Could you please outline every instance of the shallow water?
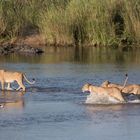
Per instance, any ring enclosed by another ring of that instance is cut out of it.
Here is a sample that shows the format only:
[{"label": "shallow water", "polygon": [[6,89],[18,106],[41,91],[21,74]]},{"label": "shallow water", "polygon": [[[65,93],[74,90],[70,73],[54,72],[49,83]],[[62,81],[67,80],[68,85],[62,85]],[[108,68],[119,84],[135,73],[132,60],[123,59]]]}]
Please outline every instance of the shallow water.
[{"label": "shallow water", "polygon": [[[27,88],[26,93],[18,92],[11,92],[9,91],[0,93],[0,140],[28,140],[32,139],[37,140],[86,140],[84,139],[93,140],[93,139],[116,140],[120,139],[127,140],[138,140],[140,136],[139,130],[140,128],[140,104],[134,104],[100,105],[88,105],[84,104],[88,94],[83,94],[81,91],[81,87],[87,82],[99,85],[105,80],[107,79],[113,82],[119,83],[123,83],[125,77],[125,73],[128,73],[129,77],[128,83],[140,83],[140,78],[139,74],[140,68],[140,51],[128,52],[124,52],[112,50],[90,48],[86,49],[79,49],[77,54],[77,48],[47,48],[46,53],[41,56],[20,55],[2,56],[0,58],[0,68],[3,68],[20,71],[24,71],[29,79],[36,78],[36,85],[31,85],[25,84]],[[17,87],[14,83],[12,86]]]}]

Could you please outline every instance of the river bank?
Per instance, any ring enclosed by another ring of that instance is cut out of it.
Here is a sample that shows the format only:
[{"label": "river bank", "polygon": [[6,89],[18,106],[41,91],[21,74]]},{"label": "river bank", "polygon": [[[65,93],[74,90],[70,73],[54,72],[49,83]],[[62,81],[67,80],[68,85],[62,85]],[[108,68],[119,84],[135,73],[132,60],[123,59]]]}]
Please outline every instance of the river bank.
[{"label": "river bank", "polygon": [[104,50],[108,50],[109,49],[110,51],[117,50],[121,52],[130,51],[134,51],[139,50],[140,46],[140,45],[136,44],[127,44],[126,42],[124,43],[122,42],[119,47],[117,44],[115,44],[110,46],[106,46],[94,44],[95,45],[89,44],[81,45],[69,44],[65,44],[61,43],[57,44],[57,43],[50,44],[46,44],[45,42],[40,35],[38,35],[32,34],[34,35],[23,38],[18,39],[13,42],[11,42],[11,40],[0,43],[0,55],[8,55],[13,53],[18,54],[23,54],[36,55],[45,53],[45,49],[46,50],[51,47],[52,49],[54,48],[55,50],[60,48],[64,48],[64,49],[68,48],[72,48],[74,52],[75,51],[80,54],[81,52],[85,51],[86,48],[93,48],[94,51]]},{"label": "river bank", "polygon": [[33,35],[20,38],[17,39],[13,41],[10,40],[2,42],[0,45],[0,55],[5,55],[13,53],[30,54],[42,54],[44,51],[44,46],[43,48],[44,44],[43,41],[42,41],[40,36],[35,34],[33,34]]}]

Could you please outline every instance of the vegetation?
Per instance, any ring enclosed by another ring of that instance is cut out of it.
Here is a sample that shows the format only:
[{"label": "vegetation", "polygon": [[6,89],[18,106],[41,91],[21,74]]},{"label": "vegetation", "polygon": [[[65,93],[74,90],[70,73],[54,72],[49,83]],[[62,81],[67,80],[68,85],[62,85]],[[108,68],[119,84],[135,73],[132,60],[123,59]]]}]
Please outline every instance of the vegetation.
[{"label": "vegetation", "polygon": [[123,44],[131,45],[135,43],[136,44],[140,44],[140,0],[28,0],[30,1],[24,0],[0,0],[0,39],[1,41],[9,39],[12,40],[21,36],[24,36],[31,28],[38,29],[40,34],[42,34],[46,42],[46,43],[59,45],[58,44],[64,45],[66,44],[87,45],[91,45],[98,46],[96,45],[113,46],[120,46]]}]

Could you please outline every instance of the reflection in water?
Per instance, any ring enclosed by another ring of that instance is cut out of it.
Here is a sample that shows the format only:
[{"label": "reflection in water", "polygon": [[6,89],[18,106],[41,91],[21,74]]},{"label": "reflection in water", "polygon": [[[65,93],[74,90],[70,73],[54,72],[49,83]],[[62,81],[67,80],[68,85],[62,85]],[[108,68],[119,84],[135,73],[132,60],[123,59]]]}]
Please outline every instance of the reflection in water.
[{"label": "reflection in water", "polygon": [[80,47],[75,47],[74,54],[74,61],[84,62],[89,63],[100,63],[113,62],[121,64],[124,63],[137,62],[135,63],[139,62],[140,64],[140,61],[138,61],[139,56],[140,57],[139,53],[140,55],[140,50],[127,52],[123,52],[122,50],[116,50],[108,48],[95,48],[91,47],[91,48],[82,47],[78,48]]},{"label": "reflection in water", "polygon": [[128,64],[132,63],[135,64],[140,63],[140,51],[139,49],[132,51],[125,52],[121,50],[116,50],[109,48],[101,47],[94,48],[96,47],[66,47],[46,47],[45,53],[41,55],[35,55],[37,56],[29,55],[18,55],[13,54],[5,56],[0,56],[0,63],[8,62],[12,62],[16,63],[21,62],[34,63],[38,63],[42,64],[47,63],[61,63],[66,61],[69,62],[75,62],[94,63],[96,64],[101,63],[107,63]]},{"label": "reflection in water", "polygon": [[22,91],[18,92],[20,91],[16,92],[18,91],[1,91],[0,96],[0,102],[1,108],[10,109],[23,109],[24,107],[24,100],[23,96],[25,92],[20,92]]},{"label": "reflection in water", "polygon": [[118,111],[122,110],[125,106],[124,104],[113,104],[115,105],[111,104],[113,105],[109,104],[111,105],[88,105],[86,106],[87,110],[91,113],[95,113],[99,111],[106,111],[104,112],[111,111]]},{"label": "reflection in water", "polygon": [[87,52],[84,52],[84,48],[82,47],[75,47],[74,54],[74,60],[77,61],[83,61],[84,57],[85,56],[87,56],[83,54]]},{"label": "reflection in water", "polygon": [[87,112],[90,117],[92,120],[92,121],[96,121],[97,123],[101,123],[102,121],[109,122],[112,120],[114,120],[114,118],[119,118],[121,116],[123,120],[124,115],[123,114],[123,110],[125,110],[126,109],[127,111],[127,106],[126,106],[123,104],[110,105],[112,104],[109,105],[88,105],[86,106]]}]

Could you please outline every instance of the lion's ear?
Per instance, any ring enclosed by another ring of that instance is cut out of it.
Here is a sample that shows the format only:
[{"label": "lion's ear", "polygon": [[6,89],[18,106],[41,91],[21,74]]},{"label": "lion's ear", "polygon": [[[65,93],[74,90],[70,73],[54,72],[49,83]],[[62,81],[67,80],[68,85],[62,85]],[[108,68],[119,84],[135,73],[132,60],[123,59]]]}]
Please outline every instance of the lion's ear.
[{"label": "lion's ear", "polygon": [[90,86],[93,84],[89,83],[87,84]]},{"label": "lion's ear", "polygon": [[88,87],[92,84],[89,83],[84,84]]},{"label": "lion's ear", "polygon": [[108,81],[108,85],[109,84],[112,82]]}]

